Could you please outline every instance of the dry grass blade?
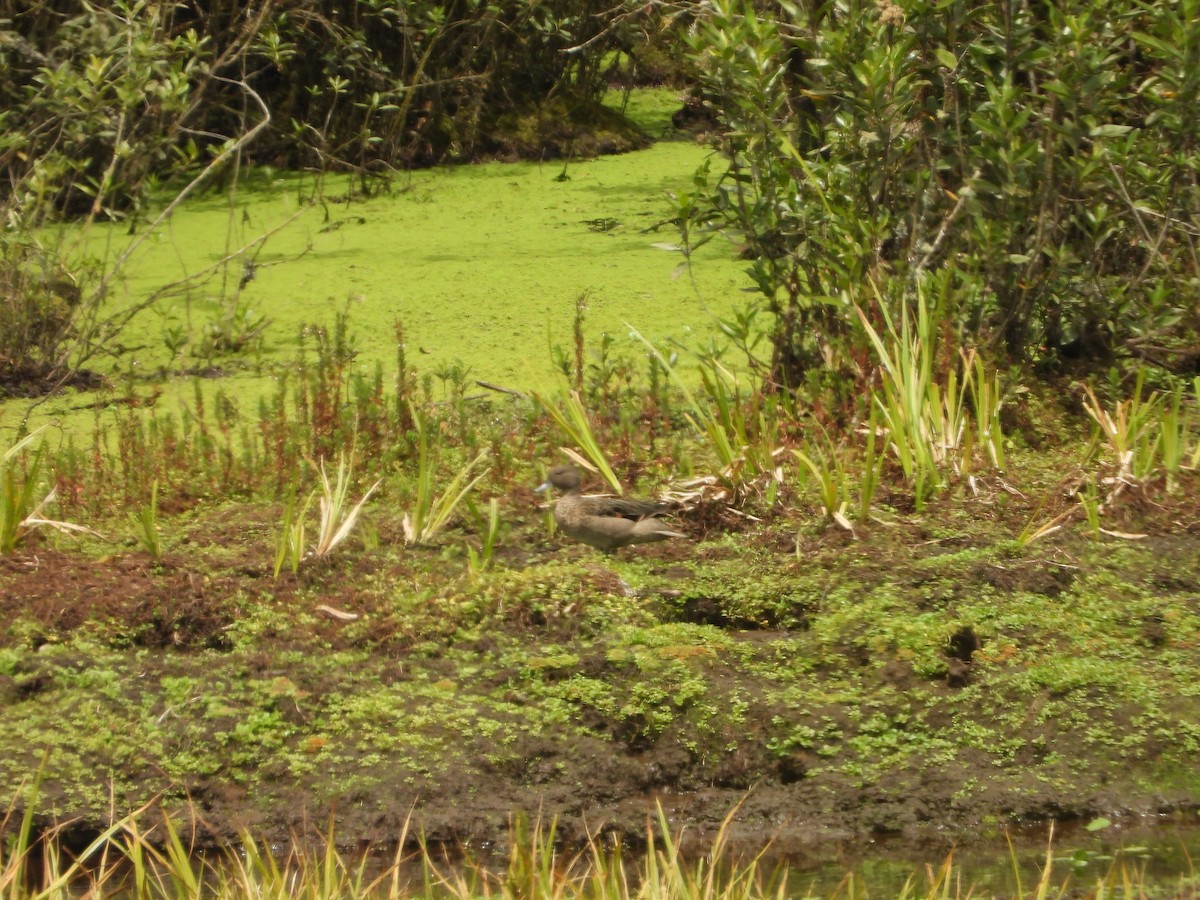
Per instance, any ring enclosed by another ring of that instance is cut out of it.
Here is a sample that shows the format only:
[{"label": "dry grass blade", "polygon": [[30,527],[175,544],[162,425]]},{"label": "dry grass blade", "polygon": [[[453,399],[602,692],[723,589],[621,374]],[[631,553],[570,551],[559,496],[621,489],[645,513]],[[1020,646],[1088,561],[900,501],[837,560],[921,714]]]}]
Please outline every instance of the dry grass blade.
[{"label": "dry grass blade", "polygon": [[42,433],[48,426],[43,425],[32,432],[6,450],[0,462],[7,462],[15,457],[26,447],[31,445],[38,435]]},{"label": "dry grass blade", "polygon": [[40,444],[33,453],[26,467],[20,467],[16,460],[21,451],[30,446],[43,430],[43,426],[16,443],[5,452],[0,467],[0,554],[10,553],[37,527],[49,527],[66,533],[87,534],[99,537],[97,532],[85,526],[48,518],[42,512],[57,496],[57,487],[53,487],[39,500],[35,500],[45,452],[45,443]]},{"label": "dry grass blade", "polygon": [[1152,391],[1147,398],[1142,398],[1143,374],[1139,372],[1130,398],[1116,403],[1111,413],[1103,407],[1090,386],[1085,388],[1084,409],[1099,427],[1116,465],[1116,473],[1107,481],[1119,487],[1124,484],[1135,485],[1152,476],[1159,466],[1163,453],[1163,432],[1169,421],[1169,414],[1162,395]]},{"label": "dry grass blade", "polygon": [[313,552],[317,558],[325,558],[346,538],[353,529],[364,505],[381,483],[378,479],[352,508],[346,509],[352,464],[348,464],[343,456],[339,460],[336,482],[331,486],[322,460],[319,466],[322,484],[322,493],[319,499],[320,520],[317,539]]},{"label": "dry grass blade", "polygon": [[1087,396],[1083,404],[1085,410],[1096,423],[1112,449],[1118,465],[1118,478],[1127,479],[1131,474],[1132,453],[1129,449],[1128,443],[1129,439],[1128,420],[1124,414],[1127,410],[1126,403],[1117,403],[1117,420],[1103,407],[1090,386],[1085,389]]},{"label": "dry grass blade", "polygon": [[1022,547],[1062,529],[1062,523],[1074,513],[1074,509],[1069,509],[1050,520],[1036,527],[1031,520],[1022,531],[1017,540]]},{"label": "dry grass blade", "polygon": [[361,617],[358,614],[338,609],[325,604],[321,604],[314,607],[314,611],[321,612],[335,619],[346,622],[355,621]]},{"label": "dry grass blade", "polygon": [[426,544],[435,539],[445,528],[459,505],[467,495],[487,474],[487,468],[468,480],[472,472],[486,460],[488,452],[484,450],[456,474],[444,491],[434,497],[431,477],[422,478],[416,506],[412,512],[405,515],[402,524],[406,544]]},{"label": "dry grass blade", "polygon": [[559,449],[576,465],[582,469],[591,473],[603,476],[599,469],[586,457],[571,447],[564,446]]},{"label": "dry grass blade", "polygon": [[27,526],[28,530],[41,526],[51,527],[66,533],[86,534],[97,537],[104,538],[100,533],[86,526],[59,520],[47,519],[41,515],[42,510],[57,497],[57,487],[53,487],[38,503],[34,510],[21,522],[21,526]]}]

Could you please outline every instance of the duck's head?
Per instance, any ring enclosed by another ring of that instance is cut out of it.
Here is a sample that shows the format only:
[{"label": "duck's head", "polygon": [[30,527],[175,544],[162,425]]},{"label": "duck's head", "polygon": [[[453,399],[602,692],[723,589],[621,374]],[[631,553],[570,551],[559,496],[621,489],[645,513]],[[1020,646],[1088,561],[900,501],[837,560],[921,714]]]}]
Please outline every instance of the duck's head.
[{"label": "duck's head", "polygon": [[568,492],[579,489],[580,483],[580,475],[574,466],[564,464],[555,467],[550,470],[546,481],[535,489],[538,493],[552,487],[563,492]]}]

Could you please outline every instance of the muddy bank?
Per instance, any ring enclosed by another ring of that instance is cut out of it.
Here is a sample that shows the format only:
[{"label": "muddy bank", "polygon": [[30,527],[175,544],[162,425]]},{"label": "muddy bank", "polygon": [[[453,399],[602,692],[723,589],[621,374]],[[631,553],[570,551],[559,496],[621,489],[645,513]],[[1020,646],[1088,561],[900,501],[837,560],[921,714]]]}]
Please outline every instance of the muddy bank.
[{"label": "muddy bank", "polygon": [[1200,796],[1194,760],[1200,735],[1200,697],[1191,678],[1200,662],[1200,546],[1182,508],[1140,523],[1148,539],[1098,544],[1070,532],[1024,547],[998,536],[1009,524],[999,519],[967,536],[927,524],[957,518],[954,500],[921,520],[851,537],[822,529],[805,534],[781,523],[738,534],[702,533],[703,522],[683,522],[700,540],[642,548],[612,560],[544,536],[532,497],[516,499],[513,533],[492,570],[472,577],[450,550],[400,550],[399,522],[379,519],[379,546],[273,580],[268,565],[274,505],[232,505],[182,518],[173,551],[157,562],[132,551],[103,555],[37,545],[0,560],[0,614],[9,624],[0,654],[0,787],[11,798],[49,752],[40,806],[46,820],[78,817],[83,828],[157,797],[166,808],[199,812],[209,838],[230,839],[243,829],[274,839],[323,831],[332,817],[339,840],[351,844],[393,840],[407,818],[434,841],[503,841],[515,812],[556,818],[563,839],[614,829],[636,843],[656,805],[702,843],[739,802],[734,837],[800,846],[861,835],[970,836],[1021,822],[1194,809]]}]

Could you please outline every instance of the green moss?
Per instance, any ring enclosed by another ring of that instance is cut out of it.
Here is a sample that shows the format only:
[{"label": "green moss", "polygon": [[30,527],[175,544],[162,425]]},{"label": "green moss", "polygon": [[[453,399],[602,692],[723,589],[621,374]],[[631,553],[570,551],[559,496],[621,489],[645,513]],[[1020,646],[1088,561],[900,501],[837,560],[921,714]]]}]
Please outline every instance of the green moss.
[{"label": "green moss", "polygon": [[489,144],[501,157],[550,160],[563,159],[587,159],[601,154],[624,153],[645,148],[651,142],[646,133],[618,110],[610,108],[591,100],[560,94],[533,107],[503,113],[485,128]]}]

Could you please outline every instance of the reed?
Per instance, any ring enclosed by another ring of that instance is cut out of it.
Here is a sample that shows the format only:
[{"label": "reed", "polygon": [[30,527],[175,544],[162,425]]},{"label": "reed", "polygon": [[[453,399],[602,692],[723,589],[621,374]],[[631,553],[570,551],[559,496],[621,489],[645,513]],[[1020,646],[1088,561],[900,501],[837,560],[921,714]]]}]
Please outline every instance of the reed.
[{"label": "reed", "polygon": [[617,496],[623,493],[622,487],[597,439],[590,416],[577,390],[569,390],[566,395],[562,407],[542,395],[535,392],[533,396],[536,402],[550,416],[569,439],[580,448],[585,458],[604,479]]},{"label": "reed", "polygon": [[11,554],[29,534],[41,527],[48,527],[70,533],[85,533],[99,536],[92,529],[72,523],[44,517],[43,512],[58,496],[57,484],[39,498],[39,488],[46,452],[45,440],[37,442],[37,447],[24,463],[21,457],[22,452],[34,443],[43,430],[43,426],[9,447],[0,459],[0,555]]},{"label": "reed", "polygon": [[319,466],[321,481],[320,494],[318,498],[319,524],[313,554],[317,559],[325,559],[349,535],[357,523],[363,507],[382,482],[378,479],[352,507],[348,503],[348,492],[352,480],[353,456],[348,462],[344,454],[340,454],[335,482],[331,485],[322,460]]},{"label": "reed", "polygon": [[426,416],[414,407],[411,414],[418,434],[418,466],[415,497],[412,508],[404,515],[402,526],[406,543],[412,545],[428,544],[438,537],[449,523],[460,505],[470,492],[489,473],[486,467],[474,475],[483,465],[489,454],[486,448],[456,473],[447,486],[439,493],[436,488],[437,466],[439,455],[434,431]]},{"label": "reed", "polygon": [[[147,804],[118,819],[80,851],[69,853],[57,827],[36,834],[33,822],[41,776],[33,776],[22,812],[10,807],[0,826],[12,826],[8,842],[0,842],[0,899],[7,900],[63,900],[83,896],[123,896],[141,900],[222,900],[306,898],[313,900],[489,900],[493,898],[543,898],[547,900],[761,900],[800,897],[842,900],[886,895],[852,868],[831,888],[804,887],[785,864],[768,865],[765,848],[749,856],[734,854],[730,841],[737,808],[728,814],[703,853],[684,853],[681,830],[673,828],[660,807],[646,826],[646,851],[636,859],[627,857],[620,844],[594,834],[581,847],[563,848],[553,821],[515,819],[510,829],[507,858],[445,852],[412,832],[411,818],[403,823],[391,850],[384,854],[342,852],[331,826],[314,846],[296,840],[289,846],[274,846],[246,832],[238,841],[201,854],[186,840],[177,819]],[[1095,896],[1197,898],[1200,888],[1190,865],[1170,884],[1152,884],[1143,869],[1117,852],[1107,870],[1086,877],[1056,869],[1056,843],[1052,829],[1041,863],[1031,877],[1007,835],[1011,897]],[[899,889],[886,894],[910,900],[940,900],[992,896],[975,884],[951,851],[939,865],[915,869]]]},{"label": "reed", "polygon": [[130,513],[129,518],[134,528],[134,533],[139,544],[153,560],[160,560],[162,553],[161,539],[158,524],[158,497],[159,483],[157,479],[152,484],[150,501],[141,507],[136,513]]}]

